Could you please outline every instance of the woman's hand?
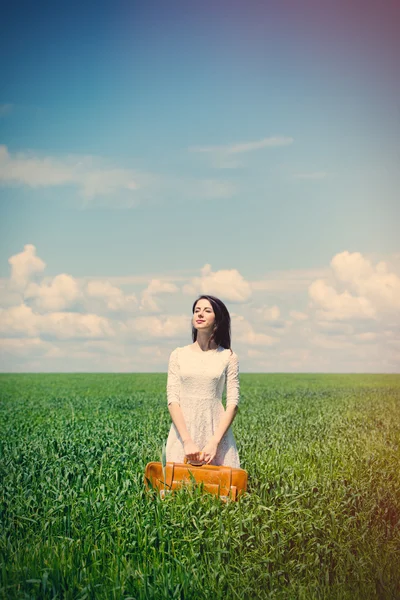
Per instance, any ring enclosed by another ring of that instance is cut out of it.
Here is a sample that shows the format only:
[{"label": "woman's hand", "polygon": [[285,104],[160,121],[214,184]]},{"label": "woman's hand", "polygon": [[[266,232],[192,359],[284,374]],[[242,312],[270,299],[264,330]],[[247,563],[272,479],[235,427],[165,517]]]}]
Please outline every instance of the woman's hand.
[{"label": "woman's hand", "polygon": [[202,457],[199,455],[201,454],[200,449],[191,439],[184,442],[184,448],[185,454],[188,460],[194,460],[199,461]]},{"label": "woman's hand", "polygon": [[205,464],[209,464],[215,457],[217,452],[218,444],[213,438],[212,438],[204,447],[202,451],[203,453],[203,459],[205,463]]}]

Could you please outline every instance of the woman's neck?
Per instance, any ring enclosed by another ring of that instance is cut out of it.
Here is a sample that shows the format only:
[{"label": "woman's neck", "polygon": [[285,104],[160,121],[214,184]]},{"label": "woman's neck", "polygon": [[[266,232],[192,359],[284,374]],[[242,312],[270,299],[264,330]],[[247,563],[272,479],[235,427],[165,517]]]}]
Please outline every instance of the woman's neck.
[{"label": "woman's neck", "polygon": [[212,341],[210,347],[208,347],[209,337],[210,336],[202,336],[198,334],[195,344],[197,344],[202,351],[213,350],[218,348],[218,344],[215,343],[215,341]]}]

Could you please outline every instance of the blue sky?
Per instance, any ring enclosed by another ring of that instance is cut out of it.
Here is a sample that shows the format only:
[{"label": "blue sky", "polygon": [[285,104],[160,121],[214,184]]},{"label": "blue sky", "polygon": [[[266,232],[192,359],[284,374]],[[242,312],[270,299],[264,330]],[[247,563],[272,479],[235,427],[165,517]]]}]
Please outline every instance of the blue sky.
[{"label": "blue sky", "polygon": [[165,371],[170,350],[189,343],[191,304],[200,292],[218,295],[232,313],[232,343],[244,372],[399,372],[400,252],[396,225],[399,221],[399,79],[395,68],[399,47],[396,32],[400,11],[394,1],[371,6],[357,2],[188,2],[67,3],[24,3],[9,7],[0,27],[2,87],[0,102],[0,292],[0,354],[2,371]]}]

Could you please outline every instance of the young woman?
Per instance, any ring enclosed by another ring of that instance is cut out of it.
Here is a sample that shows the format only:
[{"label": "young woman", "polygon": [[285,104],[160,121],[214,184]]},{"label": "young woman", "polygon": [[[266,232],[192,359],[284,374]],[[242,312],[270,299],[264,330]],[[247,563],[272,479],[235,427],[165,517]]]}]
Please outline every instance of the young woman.
[{"label": "young woman", "polygon": [[[192,344],[175,348],[170,354],[168,367],[167,390],[168,408],[172,418],[172,422],[166,445],[166,460],[183,463],[185,455],[189,460],[207,464],[222,465],[240,468],[240,461],[233,433],[230,427],[237,413],[239,400],[239,368],[238,355],[230,349],[230,315],[224,303],[214,296],[202,295],[194,303],[192,309]],[[222,395],[226,383],[226,411],[222,403]]]}]

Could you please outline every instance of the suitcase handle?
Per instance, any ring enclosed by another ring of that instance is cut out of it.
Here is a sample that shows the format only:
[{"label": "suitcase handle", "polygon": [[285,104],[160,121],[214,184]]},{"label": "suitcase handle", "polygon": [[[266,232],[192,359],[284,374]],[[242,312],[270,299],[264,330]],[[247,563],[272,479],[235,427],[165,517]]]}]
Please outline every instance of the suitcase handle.
[{"label": "suitcase handle", "polygon": [[[190,464],[194,466],[201,466],[206,463],[201,458],[200,460],[190,459],[188,459],[186,455],[184,458],[184,464]],[[200,451],[200,455],[203,456],[204,453]]]}]

